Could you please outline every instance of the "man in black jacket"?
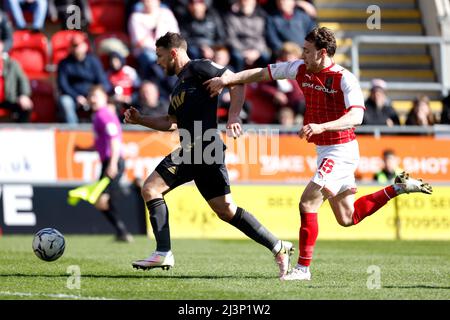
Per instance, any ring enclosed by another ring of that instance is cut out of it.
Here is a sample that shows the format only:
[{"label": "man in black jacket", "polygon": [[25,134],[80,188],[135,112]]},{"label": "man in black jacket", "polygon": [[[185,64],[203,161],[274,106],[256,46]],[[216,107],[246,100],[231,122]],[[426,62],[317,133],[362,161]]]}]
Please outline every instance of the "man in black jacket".
[{"label": "man in black jacket", "polygon": [[61,95],[58,100],[62,121],[68,123],[75,124],[79,122],[77,112],[80,108],[87,112],[89,109],[87,98],[88,92],[92,85],[101,84],[107,92],[111,92],[111,86],[107,78],[100,61],[94,54],[88,52],[89,49],[86,37],[80,34],[76,34],[71,41],[71,52],[68,57],[64,59],[59,63],[58,68],[57,81],[59,90]]},{"label": "man in black jacket", "polygon": [[387,126],[400,125],[399,118],[395,110],[392,106],[390,100],[386,94],[386,84],[384,80],[380,79],[373,79],[369,98],[365,102],[366,111],[364,112],[363,125],[383,125]]},{"label": "man in black jacket", "polygon": [[181,18],[180,25],[181,33],[188,43],[189,43],[188,54],[192,59],[205,58],[212,60],[214,56],[214,52],[213,47],[218,44],[222,44],[225,39],[225,34],[224,27],[220,18],[212,8],[209,8],[205,0],[189,0],[188,9],[187,14]]}]

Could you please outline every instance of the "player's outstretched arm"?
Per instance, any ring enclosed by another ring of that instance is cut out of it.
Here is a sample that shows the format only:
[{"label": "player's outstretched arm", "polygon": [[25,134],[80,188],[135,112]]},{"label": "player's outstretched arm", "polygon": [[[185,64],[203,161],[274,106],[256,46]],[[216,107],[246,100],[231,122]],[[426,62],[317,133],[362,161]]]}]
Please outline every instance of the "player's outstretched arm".
[{"label": "player's outstretched arm", "polygon": [[176,117],[169,115],[158,117],[153,117],[142,115],[135,107],[131,107],[124,112],[125,119],[124,117],[124,123],[129,124],[138,124],[155,130],[162,131],[171,131],[176,129]]},{"label": "player's outstretched arm", "polygon": [[253,68],[255,69],[250,69],[239,72],[238,73],[226,72],[220,77],[216,77],[208,80],[202,83],[207,86],[207,89],[210,93],[211,97],[217,96],[221,92],[224,87],[247,83],[266,81],[270,80],[269,72],[267,68]]}]

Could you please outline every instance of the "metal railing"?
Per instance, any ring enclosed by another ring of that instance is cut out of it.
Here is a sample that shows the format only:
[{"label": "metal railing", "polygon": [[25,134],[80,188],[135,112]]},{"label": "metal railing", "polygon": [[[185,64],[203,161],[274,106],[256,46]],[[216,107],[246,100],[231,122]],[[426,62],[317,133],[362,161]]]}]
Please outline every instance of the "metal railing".
[{"label": "metal railing", "polygon": [[438,18],[441,23],[443,22],[450,21],[450,2],[447,0],[440,0],[435,2],[436,3],[437,13]]},{"label": "metal railing", "polygon": [[[450,137],[450,125],[443,125],[438,124],[431,126],[391,126],[393,127],[374,125],[370,125],[358,126],[355,133],[369,135],[373,135],[376,137],[383,135],[423,135],[444,137]],[[82,123],[74,125],[59,123],[40,123],[26,123],[18,125],[17,123],[0,123],[0,130],[9,130],[13,129],[24,130],[45,130],[52,129],[64,131],[69,131],[73,130],[80,131],[92,131],[92,124],[86,123]],[[282,133],[297,134],[300,128],[298,124],[290,127],[274,124],[259,125],[255,124],[244,124],[243,127],[244,131],[251,132],[261,132],[265,130],[273,130]],[[136,125],[128,125],[124,124],[122,127],[124,131],[153,131],[150,129]],[[222,131],[226,130],[225,124],[219,124],[218,128]]]},{"label": "metal railing", "polygon": [[[448,71],[450,67],[450,63],[446,54],[445,48],[446,44],[450,44],[450,38],[419,36],[356,36],[352,41],[351,53],[352,71],[359,81],[360,77],[359,56],[359,47],[361,43],[380,44],[430,44],[439,46],[440,66],[439,74],[441,81],[439,82],[388,82],[387,85],[390,90],[408,90],[415,91],[419,90],[432,91],[440,91],[443,96],[447,95],[450,89],[450,84],[448,76]],[[370,82],[361,82],[361,87],[365,89],[370,88]]]}]

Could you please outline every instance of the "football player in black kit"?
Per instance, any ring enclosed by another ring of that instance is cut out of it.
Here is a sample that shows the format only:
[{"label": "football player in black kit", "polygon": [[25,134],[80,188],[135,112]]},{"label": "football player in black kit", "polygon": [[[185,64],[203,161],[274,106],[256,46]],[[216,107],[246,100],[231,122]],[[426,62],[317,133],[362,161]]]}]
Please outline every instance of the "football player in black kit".
[{"label": "football player in black kit", "polygon": [[[180,185],[193,180],[201,194],[219,218],[239,229],[250,238],[266,247],[274,254],[279,270],[280,279],[286,274],[290,266],[290,256],[293,251],[292,243],[280,240],[271,233],[251,214],[234,203],[231,195],[228,175],[224,160],[225,145],[221,139],[217,127],[217,97],[211,97],[202,82],[230,71],[208,60],[190,60],[187,54],[187,44],[180,34],[169,32],[156,41],[157,62],[168,76],[177,75],[178,79],[173,91],[168,115],[159,117],[142,116],[138,110],[132,107],[125,112],[125,123],[137,124],[160,131],[169,131],[178,128],[180,135],[181,147],[165,157],[145,181],[142,190],[142,195],[150,214],[150,220],[157,245],[156,250],[146,259],[133,262],[133,267],[143,269],[161,268],[168,269],[174,266],[174,257],[171,251],[168,208],[164,199],[165,194]],[[227,125],[227,132],[237,138],[242,132],[239,116],[244,100],[244,86],[234,86],[230,87],[231,103]]]}]

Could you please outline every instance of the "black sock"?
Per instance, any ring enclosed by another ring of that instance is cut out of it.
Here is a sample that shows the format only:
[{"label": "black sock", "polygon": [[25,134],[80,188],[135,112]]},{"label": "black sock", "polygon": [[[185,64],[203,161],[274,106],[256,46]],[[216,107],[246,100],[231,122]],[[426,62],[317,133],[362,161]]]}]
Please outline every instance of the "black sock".
[{"label": "black sock", "polygon": [[166,252],[171,250],[170,232],[169,225],[169,220],[168,209],[164,199],[160,198],[148,201],[146,204],[149,211],[150,220],[155,238],[157,243],[157,247],[156,250],[159,251]]},{"label": "black sock", "polygon": [[238,206],[236,213],[229,223],[240,230],[249,237],[255,241],[261,244],[270,250],[274,248],[278,241],[278,239],[269,231],[252,215],[250,213],[239,207]]}]

